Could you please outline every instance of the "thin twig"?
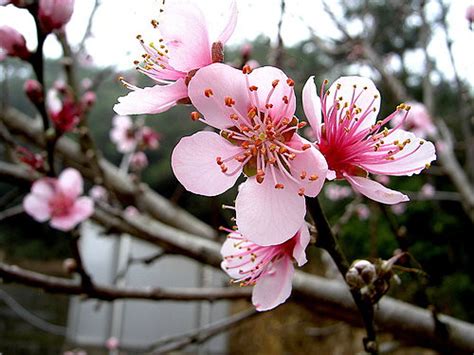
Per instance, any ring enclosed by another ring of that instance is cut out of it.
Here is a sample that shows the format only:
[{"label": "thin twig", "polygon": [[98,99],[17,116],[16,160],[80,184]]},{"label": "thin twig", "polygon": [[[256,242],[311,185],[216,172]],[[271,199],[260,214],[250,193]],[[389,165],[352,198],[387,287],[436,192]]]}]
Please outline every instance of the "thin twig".
[{"label": "thin twig", "polygon": [[154,345],[149,348],[148,352],[155,354],[163,354],[182,349],[193,344],[201,344],[215,336],[227,331],[243,322],[248,320],[261,313],[255,310],[255,308],[251,308],[224,319],[185,333],[160,339]]},{"label": "thin twig", "polygon": [[21,205],[14,206],[2,211],[0,211],[0,222],[1,222],[7,219],[15,216],[20,214],[24,212],[23,206],[20,204]]}]

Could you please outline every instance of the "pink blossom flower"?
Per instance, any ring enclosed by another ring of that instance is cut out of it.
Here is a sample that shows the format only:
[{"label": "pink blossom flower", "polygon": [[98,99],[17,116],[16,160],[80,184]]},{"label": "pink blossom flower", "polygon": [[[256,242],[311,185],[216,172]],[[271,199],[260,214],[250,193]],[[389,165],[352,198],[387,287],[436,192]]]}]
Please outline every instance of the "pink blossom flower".
[{"label": "pink blossom flower", "polygon": [[89,196],[95,201],[104,201],[107,199],[108,193],[106,189],[102,186],[98,185],[94,185],[89,191]]},{"label": "pink blossom flower", "polygon": [[436,191],[435,187],[431,184],[429,183],[425,183],[420,190],[420,192],[421,196],[427,199],[433,198],[436,192]]},{"label": "pink blossom flower", "polygon": [[291,293],[294,271],[293,260],[300,266],[304,265],[307,261],[305,251],[310,239],[309,231],[304,224],[292,238],[281,244],[270,246],[260,246],[249,241],[239,232],[231,231],[221,249],[223,260],[221,264],[222,269],[241,286],[254,285],[252,296],[252,302],[258,311],[264,311],[272,309],[286,301]]},{"label": "pink blossom flower", "polygon": [[143,149],[148,149],[153,150],[158,148],[159,146],[159,141],[160,135],[154,130],[151,127],[145,126],[139,130],[140,139],[140,143]]},{"label": "pink blossom flower", "polygon": [[426,138],[427,136],[431,136],[437,132],[437,129],[432,120],[426,108],[423,104],[416,102],[408,102],[407,105],[411,107],[405,120],[402,115],[399,115],[394,117],[390,122],[391,126],[394,127],[401,125],[402,128],[410,131],[417,136],[421,138]]},{"label": "pink blossom flower", "polygon": [[36,80],[35,80],[30,79],[25,82],[24,86],[24,90],[29,99],[34,103],[38,103],[43,102],[44,98],[44,94],[42,85]]},{"label": "pink blossom flower", "polygon": [[471,5],[467,7],[465,16],[467,20],[471,23],[474,22],[474,5]]},{"label": "pink blossom flower", "polygon": [[113,127],[110,133],[110,139],[116,144],[118,152],[124,153],[128,153],[133,151],[138,143],[134,126],[132,121],[129,116],[120,116],[116,115],[112,121]]},{"label": "pink blossom flower", "polygon": [[93,200],[85,196],[80,196],[83,192],[83,181],[79,172],[73,168],[68,168],[61,173],[58,178],[41,178],[34,182],[32,186],[31,191],[25,198],[23,202],[24,210],[38,222],[44,222],[50,219],[50,227],[64,231],[68,231],[72,229],[81,222],[89,218],[94,213]]},{"label": "pink blossom flower", "polygon": [[111,337],[106,340],[106,344],[105,345],[108,350],[113,350],[118,349],[119,345],[119,340],[115,337]]},{"label": "pink blossom flower", "polygon": [[355,213],[358,218],[362,221],[364,221],[368,219],[370,215],[370,211],[368,207],[364,204],[357,204],[355,207]]},{"label": "pink blossom flower", "polygon": [[436,158],[434,145],[417,137],[412,133],[400,129],[402,122],[391,129],[381,128],[396,116],[404,113],[405,119],[410,107],[402,104],[397,107],[396,111],[381,121],[376,121],[380,103],[380,94],[371,80],[360,77],[341,77],[325,92],[326,80],[321,89],[321,100],[317,95],[313,77],[310,76],[303,90],[303,104],[304,110],[317,138],[316,144],[328,162],[330,173],[327,177],[347,180],[356,191],[378,202],[389,204],[394,204],[409,200],[407,196],[399,192],[386,188],[381,184],[368,178],[368,173],[396,176],[418,174]]},{"label": "pink blossom flower", "polygon": [[171,2],[166,4],[163,15],[159,22],[153,20],[152,25],[158,28],[162,36],[156,45],[152,44],[145,44],[140,35],[138,38],[145,51],[145,60],[140,66],[137,60],[137,70],[154,80],[158,84],[152,87],[140,88],[122,80],[123,84],[132,91],[127,95],[118,99],[119,103],[114,106],[114,111],[121,115],[138,114],[151,114],[163,112],[180,102],[184,103],[188,102],[188,84],[197,70],[223,59],[222,49],[234,30],[237,19],[237,12],[235,0],[232,0],[230,8],[228,21],[218,38],[213,41],[209,38],[207,18],[196,3]]},{"label": "pink blossom flower", "polygon": [[0,26],[0,54],[13,57],[17,57],[21,59],[25,60],[29,58],[31,54],[26,46],[26,41],[23,35],[13,28],[9,26]]},{"label": "pink blossom flower", "polygon": [[353,191],[349,188],[350,187],[331,184],[330,185],[326,185],[325,190],[325,196],[329,199],[333,201],[338,201],[346,198],[351,196]]},{"label": "pink blossom flower", "polygon": [[148,165],[148,159],[145,153],[141,151],[140,151],[133,154],[130,160],[130,168],[134,171],[140,171],[147,167]]},{"label": "pink blossom flower", "polygon": [[[300,227],[305,214],[305,201],[303,195],[314,197],[320,192],[327,172],[327,164],[319,151],[295,132],[303,126],[294,115],[296,107],[293,83],[281,70],[271,67],[262,67],[252,71],[248,66],[241,71],[220,63],[215,63],[200,70],[189,84],[189,92],[192,103],[204,115],[203,122],[221,130],[220,134],[204,131],[181,139],[172,154],[172,168],[177,178],[188,191],[205,196],[214,196],[222,193],[232,187],[242,172],[249,178],[240,187],[236,202],[236,221],[240,231],[248,239],[261,245],[279,244],[294,236]],[[199,117],[199,113],[193,112],[192,117]]]},{"label": "pink blossom flower", "polygon": [[74,0],[39,0],[39,9],[38,16],[41,27],[44,33],[49,33],[54,30],[62,28],[66,24],[68,23],[71,18],[74,8]]}]

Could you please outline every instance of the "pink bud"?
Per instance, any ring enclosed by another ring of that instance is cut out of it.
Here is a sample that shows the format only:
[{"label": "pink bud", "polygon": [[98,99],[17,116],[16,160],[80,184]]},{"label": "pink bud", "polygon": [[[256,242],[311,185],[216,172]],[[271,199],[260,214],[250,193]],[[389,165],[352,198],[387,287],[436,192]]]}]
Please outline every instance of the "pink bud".
[{"label": "pink bud", "polygon": [[26,46],[26,41],[22,34],[13,28],[8,26],[0,26],[0,53],[4,52],[7,56],[18,57],[24,60],[28,59],[31,53],[28,50]]},{"label": "pink bud", "polygon": [[111,338],[107,339],[106,344],[105,344],[107,349],[110,350],[114,350],[118,348],[119,346],[119,340],[115,337],[109,337]]},{"label": "pink bud", "polygon": [[42,85],[37,81],[35,80],[30,79],[25,82],[24,86],[24,90],[29,99],[34,103],[39,103],[43,101],[44,99],[44,94]]},{"label": "pink bud", "polygon": [[42,28],[45,33],[49,33],[54,30],[59,29],[69,22],[74,8],[74,0],[40,0],[39,5],[39,13],[38,13],[40,24]]},{"label": "pink bud", "polygon": [[138,171],[142,170],[148,166],[148,159],[144,152],[138,151],[140,152],[136,152],[131,158],[130,163],[131,170]]},{"label": "pink bud", "polygon": [[145,150],[146,149],[157,149],[159,145],[159,139],[160,137],[158,133],[151,128],[147,126],[146,126],[141,129],[140,135],[141,133],[141,144],[143,144]]},{"label": "pink bud", "polygon": [[470,5],[466,10],[466,15],[465,15],[467,20],[472,23],[473,21],[474,23],[474,5]]},{"label": "pink bud", "polygon": [[139,213],[138,209],[136,207],[129,205],[131,206],[127,206],[124,211],[124,215],[129,218],[132,218],[138,215]]},{"label": "pink bud", "polygon": [[88,108],[94,105],[96,101],[96,94],[92,91],[88,91],[86,92],[85,92],[81,99],[81,103],[84,104],[82,105]]},{"label": "pink bud", "polygon": [[66,99],[63,103],[62,108],[57,112],[50,112],[51,118],[53,122],[55,127],[60,133],[64,133],[72,131],[80,121],[80,111],[76,104],[70,99]]}]

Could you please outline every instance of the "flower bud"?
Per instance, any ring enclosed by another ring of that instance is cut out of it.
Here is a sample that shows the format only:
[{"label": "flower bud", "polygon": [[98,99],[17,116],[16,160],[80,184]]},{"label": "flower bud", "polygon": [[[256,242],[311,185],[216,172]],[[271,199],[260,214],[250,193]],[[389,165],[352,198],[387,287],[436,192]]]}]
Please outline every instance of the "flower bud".
[{"label": "flower bud", "polygon": [[85,92],[81,99],[81,101],[82,105],[86,108],[89,108],[95,104],[96,100],[96,94],[92,91],[88,91],[86,92]]},{"label": "flower bud", "polygon": [[67,273],[71,274],[77,270],[77,261],[71,258],[68,258],[63,261],[63,268]]},{"label": "flower bud", "polygon": [[74,0],[39,0],[39,10],[38,15],[41,27],[44,33],[49,33],[54,30],[62,28],[66,24],[68,23],[72,15],[74,7]]},{"label": "flower bud", "polygon": [[352,265],[346,274],[346,280],[350,287],[355,288],[362,288],[366,286],[370,285],[375,281],[376,277],[376,269],[373,264],[366,260],[356,260]]},{"label": "flower bud", "polygon": [[466,10],[466,14],[465,16],[467,20],[471,23],[473,23],[474,21],[474,5],[470,5]]},{"label": "flower bud", "polygon": [[130,166],[133,171],[140,171],[147,167],[148,165],[148,159],[144,152],[139,151],[139,152],[134,153],[130,161]]},{"label": "flower bud", "polygon": [[2,52],[8,56],[15,57],[25,60],[29,58],[31,54],[26,46],[26,41],[23,35],[13,28],[8,26],[0,26],[0,54]]},{"label": "flower bud", "polygon": [[146,126],[141,129],[140,133],[141,137],[141,144],[143,145],[143,149],[152,149],[150,150],[157,149],[159,146],[159,139],[160,137],[158,133],[156,132],[151,128],[147,126]]},{"label": "flower bud", "polygon": [[37,81],[32,79],[30,79],[25,82],[24,86],[24,90],[29,99],[35,104],[41,103],[44,99],[44,94],[42,85]]}]

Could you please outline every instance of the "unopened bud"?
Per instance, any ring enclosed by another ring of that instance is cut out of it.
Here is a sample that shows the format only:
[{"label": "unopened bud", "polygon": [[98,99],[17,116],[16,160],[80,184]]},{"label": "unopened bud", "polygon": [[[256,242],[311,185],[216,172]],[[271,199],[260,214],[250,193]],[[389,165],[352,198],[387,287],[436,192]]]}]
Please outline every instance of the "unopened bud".
[{"label": "unopened bud", "polygon": [[89,108],[95,104],[96,100],[96,94],[92,91],[89,91],[85,92],[81,99],[81,102],[84,107]]},{"label": "unopened bud", "polygon": [[371,284],[375,281],[376,277],[376,269],[373,264],[366,260],[356,260],[352,265],[346,274],[346,280],[350,287],[355,288],[361,288]]},{"label": "unopened bud", "polygon": [[35,104],[40,103],[44,100],[44,94],[42,85],[36,80],[30,79],[25,82],[24,86],[24,90],[29,99]]},{"label": "unopened bud", "polygon": [[25,60],[29,58],[31,54],[26,46],[26,41],[23,35],[13,28],[9,26],[0,26],[0,52],[12,57],[17,57],[21,59]]}]

